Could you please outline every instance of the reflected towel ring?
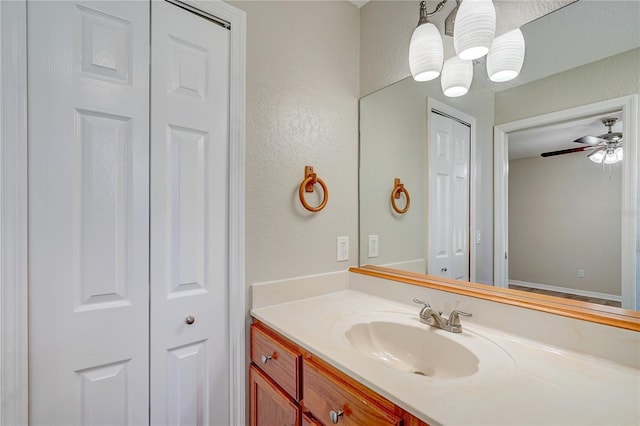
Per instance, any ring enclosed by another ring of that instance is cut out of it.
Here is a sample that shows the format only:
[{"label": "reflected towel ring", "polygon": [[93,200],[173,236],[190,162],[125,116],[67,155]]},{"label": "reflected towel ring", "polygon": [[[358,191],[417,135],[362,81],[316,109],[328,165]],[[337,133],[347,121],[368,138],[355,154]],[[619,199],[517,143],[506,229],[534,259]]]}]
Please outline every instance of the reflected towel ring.
[{"label": "reflected towel ring", "polygon": [[[394,188],[392,192],[390,197],[392,206],[395,211],[400,214],[403,214],[407,212],[410,206],[410,197],[409,193],[402,183],[401,183],[399,178],[394,178]],[[404,208],[400,209],[396,204],[396,199],[400,199],[401,193],[404,193],[406,198],[406,204]]]},{"label": "reflected towel ring", "polygon": [[[301,202],[305,209],[312,212],[318,212],[323,209],[326,205],[328,200],[329,195],[328,190],[323,180],[317,177],[316,173],[313,172],[313,166],[305,166],[305,178],[302,182],[299,187],[299,197]],[[304,192],[314,192],[314,186],[317,182],[322,187],[323,193],[323,199],[321,203],[316,208],[307,203],[305,199]]]}]

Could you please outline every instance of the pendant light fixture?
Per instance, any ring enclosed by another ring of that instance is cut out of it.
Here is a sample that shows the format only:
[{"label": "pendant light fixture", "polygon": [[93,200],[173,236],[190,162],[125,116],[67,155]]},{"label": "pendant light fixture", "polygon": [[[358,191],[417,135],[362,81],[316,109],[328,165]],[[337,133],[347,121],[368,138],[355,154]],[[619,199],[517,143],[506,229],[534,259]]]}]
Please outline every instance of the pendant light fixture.
[{"label": "pendant light fixture", "polygon": [[504,82],[512,80],[519,75],[524,60],[525,50],[525,43],[522,31],[518,28],[495,38],[488,53],[486,63],[488,75],[491,81],[498,82]]},{"label": "pendant light fixture", "polygon": [[495,8],[491,0],[463,0],[458,10],[455,22],[454,39],[454,45],[456,53],[460,59],[469,60],[477,59],[487,54],[495,36],[496,20]]},{"label": "pendant light fixture", "polygon": [[[426,8],[426,1],[421,1],[420,6],[420,16],[418,24],[412,35],[409,48],[409,60],[411,73],[415,81],[427,81],[435,79],[440,75],[443,63],[443,47],[442,38],[438,30],[435,25],[428,21],[428,14]],[[440,10],[436,8],[435,13]],[[440,9],[443,6],[439,5]]]},{"label": "pendant light fixture", "polygon": [[509,81],[518,75],[523,65],[525,48],[523,33],[518,29],[502,35],[494,40],[496,24],[496,13],[492,0],[456,0],[456,4],[450,12],[445,21],[445,35],[453,36],[454,45],[457,55],[444,61],[442,37],[436,26],[427,19],[443,9],[448,0],[441,0],[432,13],[427,12],[426,1],[420,1],[420,15],[418,26],[414,29],[409,46],[409,63],[412,76],[417,81],[429,81],[441,76],[441,86],[445,95],[451,97],[462,96],[468,92],[473,78],[473,60],[488,54],[487,61],[487,70],[491,80],[496,82]]},{"label": "pendant light fixture", "polygon": [[463,60],[455,56],[444,62],[441,79],[441,86],[444,94],[449,97],[457,97],[465,95],[469,90],[473,77],[473,65],[471,60]]}]

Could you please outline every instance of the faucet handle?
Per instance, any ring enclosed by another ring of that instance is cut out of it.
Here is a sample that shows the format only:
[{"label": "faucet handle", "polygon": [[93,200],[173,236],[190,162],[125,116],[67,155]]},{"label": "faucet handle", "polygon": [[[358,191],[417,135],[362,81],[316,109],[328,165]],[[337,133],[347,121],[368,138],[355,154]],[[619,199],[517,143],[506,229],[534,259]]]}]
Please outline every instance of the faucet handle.
[{"label": "faucet handle", "polygon": [[460,321],[459,316],[460,315],[467,317],[472,317],[472,314],[457,310],[455,310],[451,312],[451,313],[448,321],[450,325],[455,326],[459,326],[461,325]]},{"label": "faucet handle", "polygon": [[429,303],[425,301],[419,300],[414,298],[413,301],[414,303],[419,304],[425,305],[427,307],[431,307]]}]

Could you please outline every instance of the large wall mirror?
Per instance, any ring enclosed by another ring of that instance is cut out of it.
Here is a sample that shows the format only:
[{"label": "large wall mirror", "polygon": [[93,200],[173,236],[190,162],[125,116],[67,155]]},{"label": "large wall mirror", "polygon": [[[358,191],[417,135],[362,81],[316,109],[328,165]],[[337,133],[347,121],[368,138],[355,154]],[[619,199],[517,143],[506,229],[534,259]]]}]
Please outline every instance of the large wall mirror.
[{"label": "large wall mirror", "polygon": [[[521,75],[511,82],[496,84],[488,80],[484,60],[474,61],[474,79],[469,93],[456,99],[443,96],[439,80],[417,83],[410,77],[360,99],[360,266],[375,265],[403,271],[457,279],[451,268],[436,263],[442,240],[453,240],[449,256],[464,250],[468,273],[464,279],[477,283],[541,293],[629,309],[639,310],[640,228],[638,147],[640,76],[640,2],[579,0],[522,26],[526,44],[526,55]],[[444,207],[446,195],[438,198],[438,172],[434,172],[434,114],[470,127],[470,143],[466,173],[468,192],[452,190],[450,197],[466,201]],[[596,150],[573,140],[589,136],[600,136],[608,132],[611,123],[611,133],[620,133],[624,142],[621,160],[613,164],[596,163],[590,156]],[[457,233],[446,220],[449,215],[466,224],[466,233]],[[395,204],[405,207],[406,193],[410,194],[409,210],[398,214],[390,200],[399,195]],[[397,178],[407,193],[393,188]]]}]

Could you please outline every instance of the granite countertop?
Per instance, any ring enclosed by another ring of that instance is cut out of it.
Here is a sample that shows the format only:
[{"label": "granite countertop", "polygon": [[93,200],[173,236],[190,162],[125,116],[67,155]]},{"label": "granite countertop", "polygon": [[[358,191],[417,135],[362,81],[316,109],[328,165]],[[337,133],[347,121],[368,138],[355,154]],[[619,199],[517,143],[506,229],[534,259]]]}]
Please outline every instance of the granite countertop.
[{"label": "granite countertop", "polygon": [[510,361],[504,362],[505,368],[484,370],[481,358],[479,374],[449,379],[436,379],[394,369],[355,350],[344,338],[345,319],[369,312],[379,316],[398,315],[417,318],[419,307],[407,305],[351,290],[347,290],[251,310],[253,316],[303,348],[354,378],[415,416],[432,425],[640,425],[640,370],[603,359],[543,345],[519,336],[510,335],[463,321],[463,331],[457,339],[483,337],[501,349]]}]

